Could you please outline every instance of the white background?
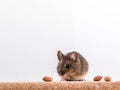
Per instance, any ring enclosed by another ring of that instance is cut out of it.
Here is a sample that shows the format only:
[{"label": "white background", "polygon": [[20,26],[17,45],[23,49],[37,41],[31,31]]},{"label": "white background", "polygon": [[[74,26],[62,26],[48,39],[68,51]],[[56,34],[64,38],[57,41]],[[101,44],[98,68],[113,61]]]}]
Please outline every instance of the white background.
[{"label": "white background", "polygon": [[96,75],[102,75],[104,76],[109,75],[115,80],[120,80],[120,74],[119,70],[120,66],[120,39],[119,41],[120,35],[120,9],[119,0],[73,0],[34,0],[1,0],[0,3],[0,81],[40,81],[43,76],[46,75],[53,76],[55,80],[59,79],[56,72],[56,68],[58,60],[56,54],[59,49],[65,53],[75,50],[79,52],[86,58],[89,63],[90,67],[89,72],[86,78],[90,81]]}]

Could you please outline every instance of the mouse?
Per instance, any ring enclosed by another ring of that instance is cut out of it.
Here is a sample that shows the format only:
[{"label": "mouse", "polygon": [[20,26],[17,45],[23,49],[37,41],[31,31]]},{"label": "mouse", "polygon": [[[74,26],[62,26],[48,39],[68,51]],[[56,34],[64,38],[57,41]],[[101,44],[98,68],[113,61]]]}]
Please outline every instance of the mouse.
[{"label": "mouse", "polygon": [[57,72],[61,79],[61,81],[86,81],[85,78],[86,74],[87,75],[89,67],[88,62],[80,53],[75,51],[69,52],[65,54],[61,53],[63,52],[59,50],[57,52],[58,61],[57,68]]}]

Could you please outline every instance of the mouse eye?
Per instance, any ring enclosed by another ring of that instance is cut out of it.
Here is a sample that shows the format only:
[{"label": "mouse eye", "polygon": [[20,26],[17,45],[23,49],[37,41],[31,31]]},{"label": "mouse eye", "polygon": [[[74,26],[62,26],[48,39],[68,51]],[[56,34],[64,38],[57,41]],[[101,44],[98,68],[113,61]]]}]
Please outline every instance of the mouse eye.
[{"label": "mouse eye", "polygon": [[69,69],[73,66],[70,64],[69,64],[65,66],[67,67],[65,68]]}]

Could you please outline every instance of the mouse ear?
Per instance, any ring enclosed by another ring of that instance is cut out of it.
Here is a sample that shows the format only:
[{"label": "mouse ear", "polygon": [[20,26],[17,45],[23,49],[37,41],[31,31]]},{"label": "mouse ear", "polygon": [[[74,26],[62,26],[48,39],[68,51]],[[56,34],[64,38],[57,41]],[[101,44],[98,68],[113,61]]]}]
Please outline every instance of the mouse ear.
[{"label": "mouse ear", "polygon": [[57,53],[58,59],[60,61],[61,61],[63,57],[63,53],[59,50]]},{"label": "mouse ear", "polygon": [[76,52],[72,52],[70,57],[71,57],[73,61],[77,61],[77,53]]}]

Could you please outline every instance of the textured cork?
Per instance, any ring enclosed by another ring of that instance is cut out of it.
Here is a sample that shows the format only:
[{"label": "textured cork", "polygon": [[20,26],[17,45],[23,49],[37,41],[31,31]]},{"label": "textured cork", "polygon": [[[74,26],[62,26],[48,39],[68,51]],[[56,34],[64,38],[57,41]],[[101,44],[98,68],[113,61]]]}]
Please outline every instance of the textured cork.
[{"label": "textured cork", "polygon": [[12,83],[2,82],[0,84],[0,90],[120,90],[120,83],[119,81],[115,82],[101,82],[97,81],[99,82],[95,82],[79,81],[73,81],[69,82],[71,81],[66,82],[62,81],[60,82],[10,82]]}]

